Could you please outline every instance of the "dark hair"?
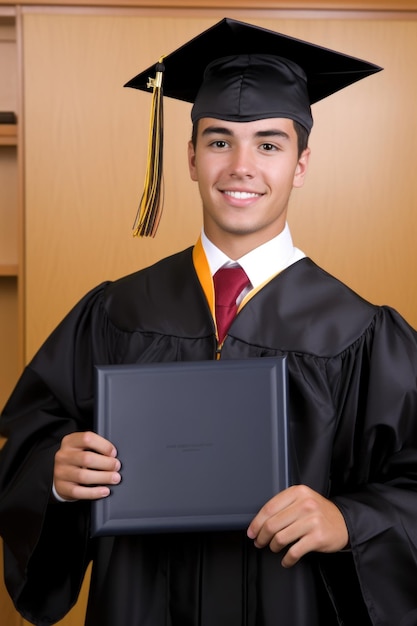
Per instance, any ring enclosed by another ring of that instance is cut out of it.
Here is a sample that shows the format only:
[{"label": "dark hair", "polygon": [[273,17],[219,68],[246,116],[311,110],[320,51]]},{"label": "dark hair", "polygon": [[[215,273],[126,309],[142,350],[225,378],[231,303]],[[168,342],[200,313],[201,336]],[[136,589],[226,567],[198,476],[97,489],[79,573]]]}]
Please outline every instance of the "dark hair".
[{"label": "dark hair", "polygon": [[302,125],[299,122],[293,121],[294,127],[297,135],[298,145],[298,157],[302,157],[301,156],[304,150],[308,147],[309,131]]},{"label": "dark hair", "polygon": [[[304,150],[308,147],[309,131],[303,126],[299,122],[293,121],[295,131],[297,135],[298,151],[298,156],[300,157]],[[195,151],[197,141],[198,125],[198,119],[193,125],[192,129],[192,133],[191,140]]]}]

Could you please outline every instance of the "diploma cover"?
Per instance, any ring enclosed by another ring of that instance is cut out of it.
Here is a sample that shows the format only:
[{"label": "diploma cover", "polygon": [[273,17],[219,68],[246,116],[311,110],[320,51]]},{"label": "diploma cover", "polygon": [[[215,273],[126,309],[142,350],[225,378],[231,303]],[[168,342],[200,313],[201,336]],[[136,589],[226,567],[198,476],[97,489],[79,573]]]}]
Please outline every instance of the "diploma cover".
[{"label": "diploma cover", "polygon": [[101,366],[96,367],[95,431],[116,445],[121,463],[122,483],[111,487],[111,496],[92,502],[92,536],[168,532],[231,530],[245,528],[263,504],[290,484],[288,451],[287,374],[285,356],[250,359]]}]

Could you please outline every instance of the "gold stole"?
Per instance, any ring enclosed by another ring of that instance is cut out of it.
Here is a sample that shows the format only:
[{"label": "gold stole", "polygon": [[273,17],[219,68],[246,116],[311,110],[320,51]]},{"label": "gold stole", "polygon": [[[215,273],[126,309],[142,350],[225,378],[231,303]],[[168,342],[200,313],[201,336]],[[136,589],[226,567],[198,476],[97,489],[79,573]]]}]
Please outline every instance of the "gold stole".
[{"label": "gold stole", "polygon": [[[209,265],[203,247],[200,236],[193,249],[193,261],[196,272],[210,308],[211,314],[215,323],[215,298],[213,281]],[[256,288],[251,290],[243,299],[238,308],[237,313],[246,305],[249,300],[273,278],[280,272],[270,277]]]}]

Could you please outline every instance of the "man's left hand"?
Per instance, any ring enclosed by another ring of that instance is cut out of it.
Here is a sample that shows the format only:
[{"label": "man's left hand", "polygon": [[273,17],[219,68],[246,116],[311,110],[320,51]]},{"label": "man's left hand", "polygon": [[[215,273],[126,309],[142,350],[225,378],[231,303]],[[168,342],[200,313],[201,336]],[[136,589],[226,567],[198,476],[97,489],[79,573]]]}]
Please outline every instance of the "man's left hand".
[{"label": "man's left hand", "polygon": [[253,539],[256,547],[262,548],[268,545],[272,551],[277,553],[287,547],[286,553],[281,562],[284,567],[290,567],[294,565],[306,554],[313,551],[328,553],[340,551],[347,546],[349,539],[347,527],[343,515],[337,506],[310,488],[304,485],[292,486],[275,496],[264,505],[252,521],[248,528],[247,534],[249,538]]}]

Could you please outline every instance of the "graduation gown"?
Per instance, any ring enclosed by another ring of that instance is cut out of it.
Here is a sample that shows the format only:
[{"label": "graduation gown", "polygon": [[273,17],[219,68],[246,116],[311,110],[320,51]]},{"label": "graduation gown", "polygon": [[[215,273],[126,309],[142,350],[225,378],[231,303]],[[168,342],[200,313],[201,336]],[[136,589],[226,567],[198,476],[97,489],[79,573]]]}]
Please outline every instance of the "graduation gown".
[{"label": "graduation gown", "polygon": [[90,506],[89,502],[57,503],[51,496],[54,455],[64,434],[93,428],[94,365],[145,362],[194,361],[216,358],[215,325],[194,267],[191,248],[122,279],[96,287],[81,300],[54,331],[24,371],[0,419],[1,433],[9,439],[0,455],[0,535],[4,538],[5,578],[16,607],[29,621],[42,626],[58,621],[76,601],[86,566],[94,560],[86,622],[88,626],[327,626],[335,625],[416,626],[417,614],[417,333],[393,310],[368,303],[305,257],[272,279],[240,310],[223,345],[221,358],[229,359],[286,355],[288,364],[290,428],[293,476],[334,501],[345,517],[350,537],[350,549],[334,554],[308,554],[292,569],[281,568],[280,557],[268,549],[256,549],[243,531],[89,539]]}]

